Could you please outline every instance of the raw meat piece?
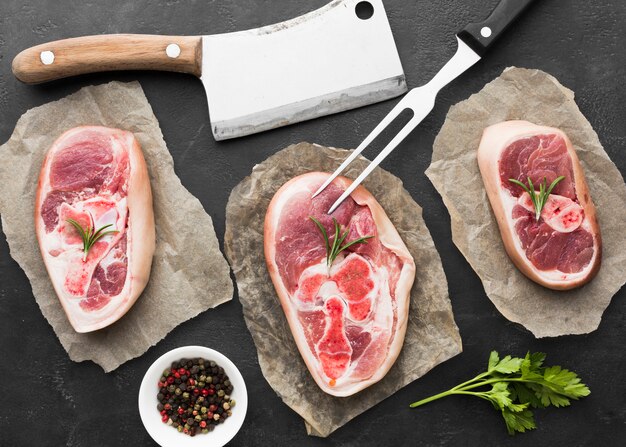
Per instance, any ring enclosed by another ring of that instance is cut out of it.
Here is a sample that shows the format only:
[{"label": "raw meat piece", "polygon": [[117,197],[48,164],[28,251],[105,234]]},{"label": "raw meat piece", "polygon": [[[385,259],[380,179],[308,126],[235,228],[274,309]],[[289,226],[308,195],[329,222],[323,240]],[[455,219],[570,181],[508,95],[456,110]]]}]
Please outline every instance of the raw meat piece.
[{"label": "raw meat piece", "polygon": [[[60,136],[47,153],[40,174],[35,207],[35,226],[41,252],[52,283],[71,324],[77,332],[89,332],[108,326],[124,315],[133,305],[148,281],[155,244],[155,234],[151,192],[147,169],[140,146],[132,133],[121,130],[95,126],[85,126],[72,129]],[[93,225],[97,229],[109,223],[118,232],[101,237],[90,249],[87,258],[83,260],[83,242],[77,230],[66,220],[71,218],[75,220],[84,228]]]},{"label": "raw meat piece", "polygon": [[[393,365],[402,347],[408,317],[409,295],[415,274],[414,261],[386,214],[370,193],[360,186],[331,216],[326,214],[329,207],[352,181],[340,176],[316,198],[311,200],[311,195],[330,174],[315,172],[297,177],[283,185],[270,203],[265,222],[265,254],[269,271],[299,350],[313,377],[323,391],[336,396],[349,396],[379,381]],[[376,236],[363,244],[356,244],[340,254],[330,268],[326,265],[326,248],[322,235],[309,216],[315,217],[323,224],[332,241],[334,234],[333,217],[337,220],[343,231],[349,230],[346,242],[368,235]]]},{"label": "raw meat piece", "polygon": [[[477,156],[482,176],[507,252],[518,268],[531,279],[547,287],[559,290],[569,289],[583,285],[594,277],[600,267],[601,257],[601,238],[595,211],[576,152],[565,134],[558,129],[535,125],[525,121],[507,121],[489,127],[484,131]],[[548,185],[559,176],[565,177],[553,190],[537,221],[530,195],[519,186],[508,180],[513,178],[527,185],[529,176],[537,191],[544,178]]]}]

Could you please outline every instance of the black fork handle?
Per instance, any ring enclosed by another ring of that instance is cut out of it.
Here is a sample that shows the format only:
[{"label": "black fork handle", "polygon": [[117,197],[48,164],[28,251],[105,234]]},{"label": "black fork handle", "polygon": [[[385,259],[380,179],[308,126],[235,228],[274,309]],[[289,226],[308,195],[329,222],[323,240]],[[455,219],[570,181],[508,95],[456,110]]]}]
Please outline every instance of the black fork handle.
[{"label": "black fork handle", "polygon": [[469,24],[461,31],[457,34],[461,39],[477,53],[482,56],[505,31],[508,27],[534,0],[501,0],[492,12],[484,21]]}]

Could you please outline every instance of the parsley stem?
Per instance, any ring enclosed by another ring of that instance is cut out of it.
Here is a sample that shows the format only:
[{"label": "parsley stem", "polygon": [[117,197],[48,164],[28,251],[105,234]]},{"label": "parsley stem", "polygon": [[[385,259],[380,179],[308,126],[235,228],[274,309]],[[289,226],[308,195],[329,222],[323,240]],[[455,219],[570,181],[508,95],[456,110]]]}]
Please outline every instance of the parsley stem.
[{"label": "parsley stem", "polygon": [[538,381],[530,379],[518,378],[510,378],[501,377],[497,378],[486,380],[479,383],[470,385],[463,388],[465,390],[467,390],[499,382],[513,382],[530,383],[534,382],[557,393],[563,393],[563,391],[559,386],[555,387],[550,383],[542,380]]},{"label": "parsley stem", "polygon": [[450,389],[450,390],[440,393],[416,402],[410,404],[410,408],[414,408],[450,395],[468,395],[480,397],[486,400],[491,400],[485,393],[478,392],[474,392],[455,389]]},{"label": "parsley stem", "polygon": [[485,372],[480,374],[474,378],[470,380],[460,384],[452,388],[451,390],[455,390],[464,388],[465,386],[473,383],[481,379],[490,375],[490,373],[489,372]]}]

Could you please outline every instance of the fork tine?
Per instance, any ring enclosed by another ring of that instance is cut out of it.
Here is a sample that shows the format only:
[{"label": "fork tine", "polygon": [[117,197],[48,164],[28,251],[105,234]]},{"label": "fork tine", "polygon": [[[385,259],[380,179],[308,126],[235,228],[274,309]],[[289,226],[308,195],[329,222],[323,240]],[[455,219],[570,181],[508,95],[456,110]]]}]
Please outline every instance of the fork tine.
[{"label": "fork tine", "polygon": [[344,161],[324,183],[320,187],[312,196],[313,199],[324,190],[337,176],[341,174],[352,161],[377,137],[401,112],[407,108],[411,108],[407,105],[408,101],[406,95],[385,117],[363,141]]},{"label": "fork tine", "polygon": [[380,164],[385,157],[397,147],[406,137],[421,121],[424,118],[420,116],[414,116],[400,131],[367,167],[363,171],[334,203],[328,211],[328,214],[332,214],[337,207],[353,192],[368,175],[372,172],[374,168]]}]

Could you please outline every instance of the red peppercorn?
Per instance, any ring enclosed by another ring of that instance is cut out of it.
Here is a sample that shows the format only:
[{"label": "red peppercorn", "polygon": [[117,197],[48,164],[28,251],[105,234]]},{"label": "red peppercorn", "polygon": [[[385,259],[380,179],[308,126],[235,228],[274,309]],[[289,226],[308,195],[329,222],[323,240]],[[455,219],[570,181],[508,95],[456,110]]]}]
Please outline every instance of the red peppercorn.
[{"label": "red peppercorn", "polygon": [[167,415],[163,415],[162,418],[162,422],[167,423],[169,419],[169,416]]},{"label": "red peppercorn", "polygon": [[212,419],[214,415],[215,414],[211,411],[207,412],[207,417],[208,419]]},{"label": "red peppercorn", "polygon": [[211,396],[215,394],[215,390],[210,388],[211,389],[206,390],[208,395],[212,395]]},{"label": "red peppercorn", "polygon": [[181,407],[179,407],[177,411],[179,415],[180,415],[184,413],[184,409]]},{"label": "red peppercorn", "polygon": [[193,391],[193,393],[197,395],[198,394],[200,393],[200,390],[197,388],[196,387]]},{"label": "red peppercorn", "polygon": [[209,394],[209,390],[205,389],[204,390],[203,388],[201,392],[203,396],[207,396]]},{"label": "red peppercorn", "polygon": [[171,404],[167,403],[164,405],[164,409],[166,410],[170,410],[171,408]]},{"label": "red peppercorn", "polygon": [[176,373],[175,371],[174,376],[176,379],[180,379],[181,374],[177,372]]},{"label": "red peppercorn", "polygon": [[206,421],[202,420],[204,421],[201,421],[199,425],[201,426],[199,427],[205,428],[207,424]]},{"label": "red peppercorn", "polygon": [[180,368],[178,371],[178,372],[180,375],[184,375],[186,374],[186,370],[184,368]]},{"label": "red peppercorn", "polygon": [[194,379],[190,378],[188,380],[188,385],[192,386],[196,384],[195,383]]},{"label": "red peppercorn", "polygon": [[165,415],[166,414],[166,410],[161,410],[160,413],[161,415]]},{"label": "red peppercorn", "polygon": [[211,412],[215,412],[217,409],[217,405],[213,404],[212,403],[209,407],[209,409]]},{"label": "red peppercorn", "polygon": [[169,376],[167,379],[167,383],[170,384],[172,384],[174,381],[175,380],[173,376]]}]

